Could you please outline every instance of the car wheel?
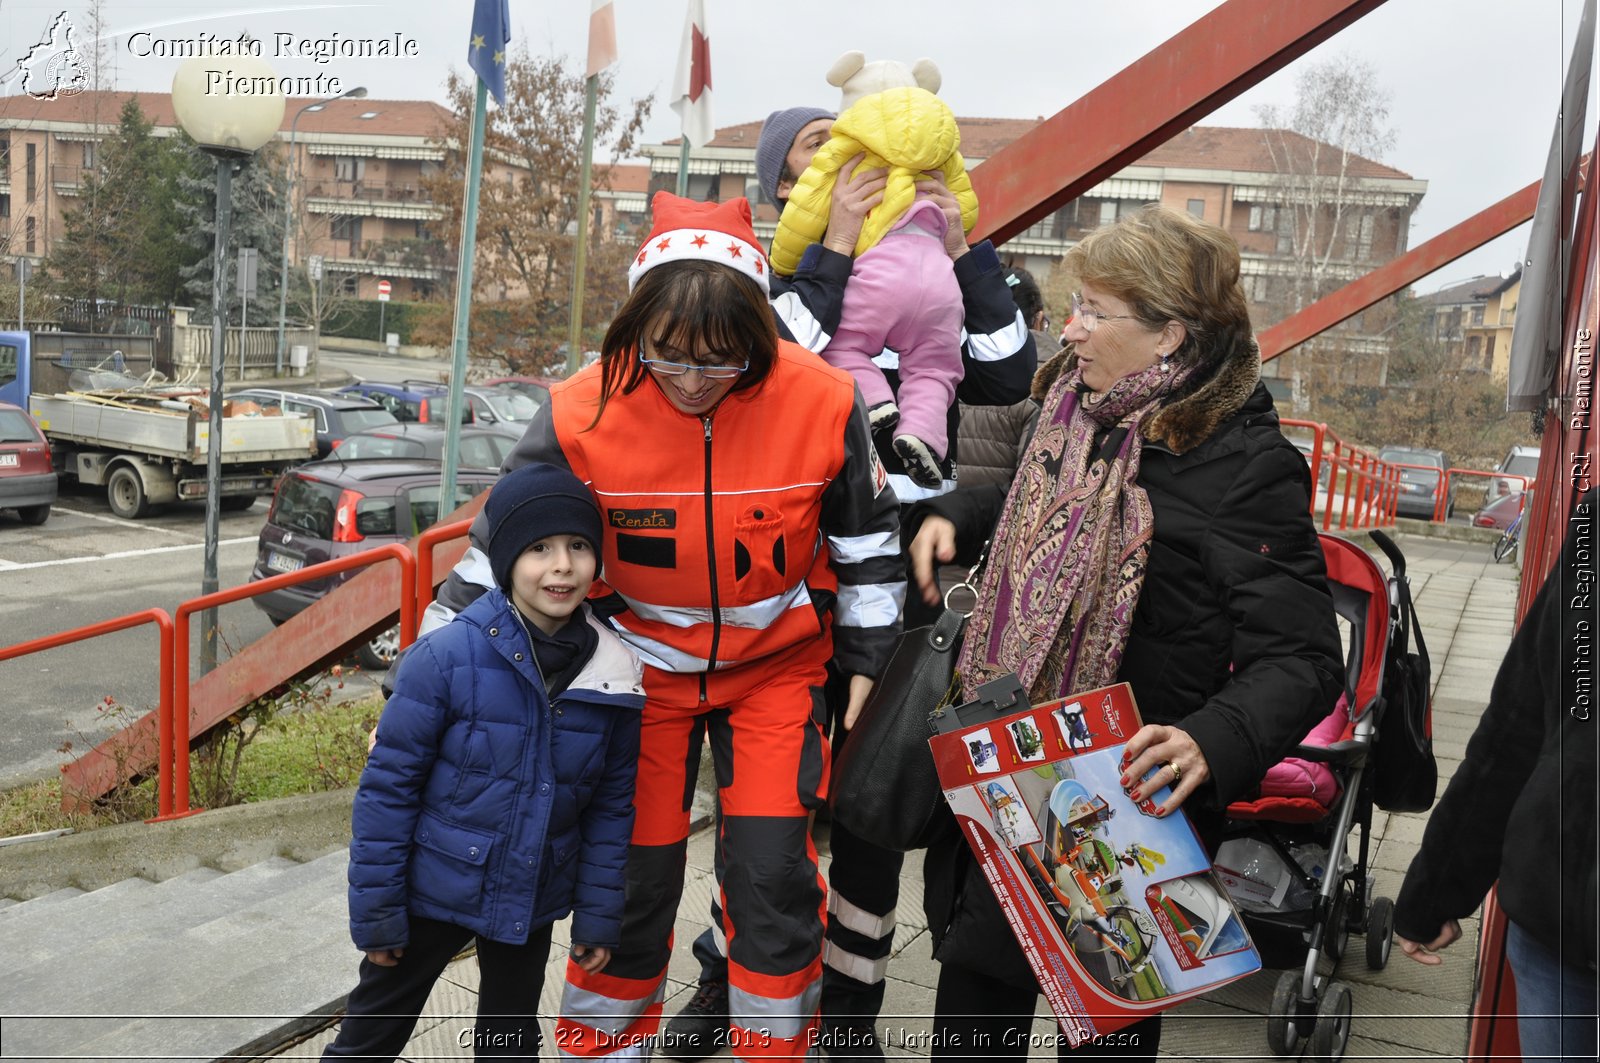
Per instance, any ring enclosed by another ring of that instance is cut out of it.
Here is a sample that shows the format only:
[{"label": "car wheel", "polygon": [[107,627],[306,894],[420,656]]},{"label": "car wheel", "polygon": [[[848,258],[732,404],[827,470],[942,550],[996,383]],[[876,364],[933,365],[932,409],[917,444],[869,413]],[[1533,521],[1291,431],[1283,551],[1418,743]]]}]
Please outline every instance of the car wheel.
[{"label": "car wheel", "polygon": [[387,670],[399,653],[399,627],[396,625],[363,644],[358,650],[357,656],[363,668],[372,672],[382,672]]},{"label": "car wheel", "polygon": [[141,478],[135,470],[123,464],[113,471],[107,482],[107,499],[113,514],[124,519],[137,519],[147,514],[150,508],[146,492]]},{"label": "car wheel", "polygon": [[222,497],[219,502],[220,510],[230,512],[240,512],[250,509],[256,501],[256,495],[228,495]]},{"label": "car wheel", "polygon": [[51,504],[43,504],[34,506],[20,507],[17,511],[19,516],[23,523],[29,525],[43,525],[48,519],[51,508]]}]

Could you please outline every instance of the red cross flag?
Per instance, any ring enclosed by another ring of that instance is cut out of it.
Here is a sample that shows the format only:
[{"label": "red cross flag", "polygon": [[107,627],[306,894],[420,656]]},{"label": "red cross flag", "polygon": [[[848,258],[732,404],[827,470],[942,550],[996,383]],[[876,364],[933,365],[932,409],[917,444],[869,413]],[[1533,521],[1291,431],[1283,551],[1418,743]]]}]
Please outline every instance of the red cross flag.
[{"label": "red cross flag", "polygon": [[693,147],[704,147],[714,136],[711,100],[712,84],[709,39],[703,0],[689,0],[679,56],[678,66],[671,92],[671,107],[681,118],[684,136]]}]

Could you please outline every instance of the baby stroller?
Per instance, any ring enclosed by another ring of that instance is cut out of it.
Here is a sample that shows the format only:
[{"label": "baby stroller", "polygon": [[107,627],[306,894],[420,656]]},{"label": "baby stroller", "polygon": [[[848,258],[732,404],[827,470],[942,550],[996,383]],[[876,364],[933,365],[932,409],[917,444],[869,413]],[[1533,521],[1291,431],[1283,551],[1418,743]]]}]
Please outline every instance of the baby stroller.
[{"label": "baby stroller", "polygon": [[[1303,905],[1282,905],[1277,896],[1249,906],[1236,892],[1246,922],[1267,966],[1288,968],[1276,984],[1268,1019],[1268,1044],[1276,1055],[1289,1057],[1305,1046],[1315,1060],[1341,1060],[1349,1038],[1352,1009],[1350,987],[1318,972],[1320,954],[1336,964],[1344,954],[1352,931],[1364,933],[1368,968],[1378,971],[1387,965],[1392,943],[1394,904],[1389,897],[1371,897],[1368,861],[1373,804],[1369,760],[1384,712],[1384,678],[1394,639],[1406,637],[1399,625],[1412,619],[1400,610],[1400,583],[1405,577],[1405,558],[1390,540],[1374,532],[1373,539],[1391,560],[1395,575],[1389,578],[1363,548],[1334,536],[1320,535],[1336,612],[1349,625],[1345,689],[1333,711],[1289,759],[1271,769],[1257,799],[1230,805],[1224,843],[1217,856],[1218,871],[1231,888],[1240,878],[1227,863],[1248,851],[1260,855],[1279,877],[1277,885],[1300,893]],[[1347,857],[1347,838],[1355,825],[1361,828],[1358,852],[1353,862]]]}]

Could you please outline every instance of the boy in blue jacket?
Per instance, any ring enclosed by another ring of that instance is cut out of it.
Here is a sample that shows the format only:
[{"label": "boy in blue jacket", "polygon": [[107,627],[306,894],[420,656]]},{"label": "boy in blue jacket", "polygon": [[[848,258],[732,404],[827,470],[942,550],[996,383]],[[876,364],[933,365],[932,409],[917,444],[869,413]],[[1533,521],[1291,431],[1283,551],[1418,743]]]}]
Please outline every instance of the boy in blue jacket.
[{"label": "boy in blue jacket", "polygon": [[572,961],[593,972],[604,967],[621,936],[623,874],[631,831],[643,692],[639,660],[583,603],[596,572],[603,525],[590,493],[570,471],[532,463],[508,474],[495,485],[484,508],[490,528],[488,554],[495,585],[450,623],[426,635],[403,659],[355,799],[348,878],[352,938],[366,955],[338,1037],[322,1058],[394,1059],[406,1043],[437,978],[457,952],[476,937],[481,980],[477,1026],[459,1041],[474,1045],[474,1058],[536,1059],[541,1041],[536,1017],[554,922],[571,913]]}]

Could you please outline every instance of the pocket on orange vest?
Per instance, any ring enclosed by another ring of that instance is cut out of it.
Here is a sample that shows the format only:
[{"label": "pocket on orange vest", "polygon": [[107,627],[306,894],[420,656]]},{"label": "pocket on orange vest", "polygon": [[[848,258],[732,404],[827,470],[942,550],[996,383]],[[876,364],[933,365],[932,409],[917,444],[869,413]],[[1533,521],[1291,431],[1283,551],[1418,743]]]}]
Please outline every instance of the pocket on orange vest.
[{"label": "pocket on orange vest", "polygon": [[789,557],[781,512],[772,503],[756,502],[747,506],[734,525],[734,568],[736,595],[740,604],[753,604],[782,593],[794,582],[788,577]]}]

